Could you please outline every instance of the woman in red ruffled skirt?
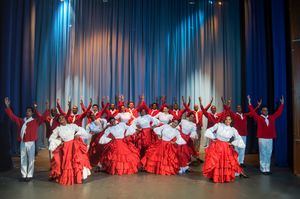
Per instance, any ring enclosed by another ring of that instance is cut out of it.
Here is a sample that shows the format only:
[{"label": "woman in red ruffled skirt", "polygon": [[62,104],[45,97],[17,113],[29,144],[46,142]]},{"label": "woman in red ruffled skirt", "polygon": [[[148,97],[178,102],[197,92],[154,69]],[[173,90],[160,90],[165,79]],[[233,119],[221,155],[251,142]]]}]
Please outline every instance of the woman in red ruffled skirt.
[{"label": "woman in red ruffled skirt", "polygon": [[81,184],[83,180],[87,178],[88,175],[90,175],[90,170],[91,168],[87,152],[88,152],[87,145],[83,141],[81,137],[86,137],[87,139],[88,135],[84,129],[74,124],[67,124],[66,120],[64,116],[59,117],[60,126],[53,130],[53,134],[50,136],[49,140],[50,144],[49,149],[53,152],[53,157],[51,161],[51,169],[50,178],[63,185]]},{"label": "woman in red ruffled skirt", "polygon": [[213,182],[219,183],[230,182],[235,180],[236,174],[240,174],[243,177],[248,177],[243,173],[242,169],[239,164],[238,159],[238,155],[233,146],[244,148],[245,144],[235,128],[231,127],[232,120],[230,116],[226,116],[224,123],[217,123],[212,127],[206,130],[205,136],[213,141],[210,144],[206,149],[205,161],[202,170],[204,176],[213,180]]},{"label": "woman in red ruffled skirt", "polygon": [[177,149],[177,144],[187,144],[182,138],[179,131],[176,127],[178,126],[178,120],[174,120],[171,124],[165,124],[159,127],[154,128],[154,132],[161,138],[151,145],[146,152],[145,156],[141,160],[144,170],[151,173],[162,175],[176,175],[179,171],[179,163]]},{"label": "woman in red ruffled skirt", "polygon": [[126,125],[125,123],[121,123],[117,124],[114,118],[109,118],[109,124],[103,135],[99,141],[100,144],[105,144],[102,154],[101,162],[104,170],[108,173],[114,175],[132,174],[137,173],[140,165],[139,150],[130,142],[126,141],[126,136],[130,136],[135,133],[135,129]]}]

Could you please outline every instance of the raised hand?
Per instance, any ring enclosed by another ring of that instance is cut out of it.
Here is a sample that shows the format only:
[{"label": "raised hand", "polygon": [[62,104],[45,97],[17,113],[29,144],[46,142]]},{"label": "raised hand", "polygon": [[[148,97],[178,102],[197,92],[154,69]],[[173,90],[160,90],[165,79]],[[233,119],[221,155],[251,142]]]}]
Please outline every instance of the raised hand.
[{"label": "raised hand", "polygon": [[92,104],[92,98],[90,98],[90,104]]},{"label": "raised hand", "polygon": [[212,96],[210,103],[212,103],[214,99]]},{"label": "raised hand", "polygon": [[69,109],[71,109],[71,99],[70,101],[69,99],[68,104]]},{"label": "raised hand", "polygon": [[59,104],[60,103],[60,99],[58,98],[57,97],[56,103]]},{"label": "raised hand", "polygon": [[202,98],[200,97],[198,98],[199,100],[200,105],[202,105]]},{"label": "raised hand", "polygon": [[260,101],[257,101],[258,106],[260,107],[262,103],[262,99],[258,100]]},{"label": "raised hand", "polygon": [[251,99],[250,95],[247,96],[248,102],[248,104],[251,105]]},{"label": "raised hand", "polygon": [[284,96],[282,95],[280,100],[281,104],[284,104]]},{"label": "raised hand", "polygon": [[7,108],[11,107],[10,106],[10,101],[8,97],[5,97],[4,101]]},{"label": "raised hand", "polygon": [[38,106],[36,102],[34,102],[33,105],[34,109],[36,110]]},{"label": "raised hand", "polygon": [[182,99],[183,105],[185,102],[184,95],[183,97],[182,95]]}]

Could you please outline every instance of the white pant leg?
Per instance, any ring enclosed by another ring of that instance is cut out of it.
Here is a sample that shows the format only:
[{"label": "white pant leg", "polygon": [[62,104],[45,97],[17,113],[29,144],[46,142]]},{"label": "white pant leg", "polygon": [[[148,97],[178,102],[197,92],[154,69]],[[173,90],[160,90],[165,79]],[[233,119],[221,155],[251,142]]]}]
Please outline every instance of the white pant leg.
[{"label": "white pant leg", "polygon": [[259,138],[259,147],[260,165],[260,170],[263,172],[270,172],[271,157],[272,153],[273,145],[273,139],[269,139]]},{"label": "white pant leg", "polygon": [[[236,147],[236,149],[238,153],[239,157],[238,155],[238,160],[240,164],[244,164],[245,151],[246,147],[244,148],[242,148]],[[247,136],[241,136],[243,140],[243,141],[245,144],[246,146]]]},{"label": "white pant leg", "polygon": [[20,152],[21,168],[21,172],[22,178],[26,178],[27,176],[27,167],[28,163],[27,158],[28,160],[27,155],[27,151],[25,146],[25,142],[21,141],[20,144]]},{"label": "white pant leg", "polygon": [[27,151],[28,159],[28,168],[27,177],[33,177],[34,169],[35,152],[35,142],[25,142],[25,146]]}]

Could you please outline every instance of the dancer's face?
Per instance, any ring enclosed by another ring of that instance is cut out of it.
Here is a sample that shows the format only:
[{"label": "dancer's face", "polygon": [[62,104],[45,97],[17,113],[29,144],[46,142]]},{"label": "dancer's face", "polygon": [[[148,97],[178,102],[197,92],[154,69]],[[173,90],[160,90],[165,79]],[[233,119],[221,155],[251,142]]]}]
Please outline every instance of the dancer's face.
[{"label": "dancer's face", "polygon": [[26,111],[26,117],[28,118],[32,117],[33,113],[33,112],[32,108],[27,108]]},{"label": "dancer's face", "polygon": [[164,113],[168,113],[169,110],[168,107],[164,107],[163,110]]},{"label": "dancer's face", "polygon": [[110,109],[114,110],[115,108],[115,104],[112,103],[110,106]]},{"label": "dancer's face", "polygon": [[265,116],[269,115],[268,114],[268,108],[267,107],[263,107],[261,110],[261,114],[263,114]]},{"label": "dancer's face", "polygon": [[157,109],[157,104],[155,103],[152,104],[152,109],[155,110]]},{"label": "dancer's face", "polygon": [[124,105],[122,106],[121,107],[121,112],[125,112],[126,110]]},{"label": "dancer's face", "polygon": [[237,105],[236,108],[236,109],[238,113],[242,113],[242,109],[241,105]]},{"label": "dancer's face", "polygon": [[98,106],[94,105],[92,108],[92,110],[94,113],[98,112],[99,109]]},{"label": "dancer's face", "polygon": [[179,122],[178,120],[174,120],[171,124],[172,127],[174,128],[178,126]]},{"label": "dancer's face", "polygon": [[130,102],[128,106],[129,106],[130,109],[133,109],[135,107],[133,102]]},{"label": "dancer's face", "polygon": [[57,114],[57,109],[56,108],[52,108],[51,111],[52,118],[53,116],[54,118]]},{"label": "dancer's face", "polygon": [[198,105],[194,105],[194,111],[198,111],[199,110],[199,106]]},{"label": "dancer's face", "polygon": [[143,108],[140,112],[141,117],[142,116],[146,115],[146,110],[144,109]]},{"label": "dancer's face", "polygon": [[214,115],[215,114],[217,110],[216,107],[217,106],[213,106],[211,107],[211,111]]},{"label": "dancer's face", "polygon": [[78,112],[78,107],[77,106],[73,106],[72,110],[73,114],[77,114]]},{"label": "dancer's face", "polygon": [[178,104],[176,102],[173,106],[174,110],[178,110],[179,108]]},{"label": "dancer's face", "polygon": [[192,113],[189,117],[189,121],[194,122],[195,122],[195,115],[193,114]]},{"label": "dancer's face", "polygon": [[67,123],[67,122],[64,116],[63,115],[59,116],[59,119],[58,120],[61,125],[65,126]]},{"label": "dancer's face", "polygon": [[230,126],[232,122],[232,118],[229,116],[228,115],[225,119],[224,123],[226,124],[224,125]]}]

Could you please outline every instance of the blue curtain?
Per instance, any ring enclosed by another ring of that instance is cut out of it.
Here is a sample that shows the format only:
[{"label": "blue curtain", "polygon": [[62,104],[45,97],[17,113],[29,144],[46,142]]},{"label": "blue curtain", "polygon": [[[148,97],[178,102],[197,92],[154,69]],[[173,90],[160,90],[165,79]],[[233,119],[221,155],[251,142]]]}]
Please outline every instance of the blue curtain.
[{"label": "blue curtain", "polygon": [[[140,94],[145,94],[147,102],[153,102],[156,96],[166,95],[168,103],[172,102],[175,96],[180,103],[180,95],[191,96],[193,101],[197,103],[198,96],[202,96],[206,103],[213,96],[216,100],[215,104],[221,109],[220,96],[232,97],[236,103],[240,103],[241,78],[240,51],[240,33],[239,0],[225,0],[222,6],[213,1],[198,0],[194,1],[186,0],[179,1],[171,0],[128,0],[124,1],[112,0],[105,1],[93,0],[64,0],[25,0],[21,3],[15,0],[7,3],[5,15],[8,19],[3,25],[7,32],[2,36],[7,41],[4,45],[2,70],[1,77],[2,85],[1,100],[6,96],[10,96],[15,113],[23,116],[25,106],[37,101],[41,110],[45,109],[44,102],[49,99],[53,107],[56,98],[61,98],[64,107],[68,99],[72,99],[74,104],[78,104],[82,95],[86,104],[91,96],[96,103],[103,96],[108,96],[112,99],[117,94],[123,94],[128,99],[137,101]],[[14,139],[10,139],[13,153],[17,147]],[[4,117],[3,110],[0,117]],[[43,137],[41,132],[41,142]]]},{"label": "blue curtain", "polygon": [[[246,93],[252,95],[255,100],[262,98],[265,104],[268,105],[271,113],[275,111],[278,106],[279,99],[281,95],[288,97],[286,92],[287,88],[286,59],[285,10],[285,0],[274,0],[270,1],[266,0],[244,0],[245,16],[245,51],[246,64],[245,68],[246,74]],[[287,129],[287,112],[289,104],[286,103],[284,111],[281,117],[277,121],[277,138],[274,145],[275,163],[280,166],[288,166],[288,139],[289,135]]]}]

